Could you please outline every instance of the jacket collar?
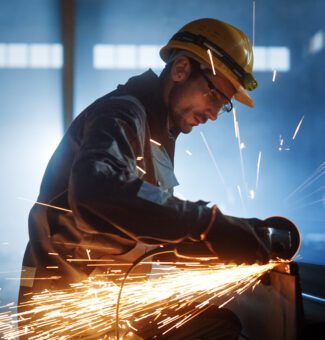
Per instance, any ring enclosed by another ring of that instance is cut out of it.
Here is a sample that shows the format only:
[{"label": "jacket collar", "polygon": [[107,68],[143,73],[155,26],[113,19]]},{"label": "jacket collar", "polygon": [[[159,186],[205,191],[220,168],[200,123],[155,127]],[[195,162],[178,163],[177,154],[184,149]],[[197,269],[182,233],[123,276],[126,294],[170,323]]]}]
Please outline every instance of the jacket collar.
[{"label": "jacket collar", "polygon": [[113,94],[116,95],[131,95],[137,98],[144,106],[146,110],[147,119],[152,139],[156,140],[164,146],[172,161],[173,161],[174,157],[175,143],[178,133],[173,131],[168,131],[168,109],[164,103],[161,84],[159,77],[150,69],[149,70],[140,75],[130,78],[125,85],[119,85],[117,89]]}]

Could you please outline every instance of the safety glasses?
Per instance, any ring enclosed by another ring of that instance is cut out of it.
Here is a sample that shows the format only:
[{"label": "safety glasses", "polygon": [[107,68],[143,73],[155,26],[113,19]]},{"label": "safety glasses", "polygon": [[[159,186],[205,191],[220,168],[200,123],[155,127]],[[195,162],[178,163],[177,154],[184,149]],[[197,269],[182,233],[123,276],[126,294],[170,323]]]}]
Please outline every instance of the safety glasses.
[{"label": "safety glasses", "polygon": [[224,112],[228,112],[232,111],[233,107],[233,105],[230,99],[216,87],[202,69],[200,69],[200,73],[206,81],[209,88],[209,95],[213,96],[215,98],[220,102],[222,103],[222,107],[220,109],[218,113],[218,115],[222,114]]}]

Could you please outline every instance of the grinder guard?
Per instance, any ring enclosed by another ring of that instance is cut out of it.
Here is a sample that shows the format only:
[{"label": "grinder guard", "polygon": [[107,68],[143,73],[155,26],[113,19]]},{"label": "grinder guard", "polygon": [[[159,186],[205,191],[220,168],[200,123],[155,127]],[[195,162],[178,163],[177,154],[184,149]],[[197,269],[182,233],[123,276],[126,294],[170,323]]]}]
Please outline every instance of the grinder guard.
[{"label": "grinder guard", "polygon": [[289,260],[293,258],[299,250],[300,244],[300,234],[296,226],[291,221],[286,218],[278,216],[274,216],[268,218],[263,221],[263,225],[255,230],[257,234],[271,253],[271,259],[275,259],[280,258],[280,259]]}]

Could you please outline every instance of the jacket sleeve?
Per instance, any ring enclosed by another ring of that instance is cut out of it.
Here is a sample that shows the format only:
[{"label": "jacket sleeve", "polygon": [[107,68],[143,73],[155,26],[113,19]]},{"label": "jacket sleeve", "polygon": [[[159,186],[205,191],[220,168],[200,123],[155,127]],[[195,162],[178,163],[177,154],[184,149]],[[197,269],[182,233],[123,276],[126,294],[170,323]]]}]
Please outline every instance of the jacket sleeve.
[{"label": "jacket sleeve", "polygon": [[175,243],[180,242],[185,239],[198,240],[210,221],[211,209],[198,202],[183,201],[165,192],[158,187],[141,180],[141,175],[136,166],[136,157],[143,152],[145,133],[145,114],[133,103],[120,99],[110,99],[109,105],[103,105],[90,112],[86,120],[81,146],[73,164],[69,184],[69,202],[80,228],[89,232],[94,231],[105,232],[109,226],[113,226],[121,232],[136,240],[148,243],[166,242]]}]

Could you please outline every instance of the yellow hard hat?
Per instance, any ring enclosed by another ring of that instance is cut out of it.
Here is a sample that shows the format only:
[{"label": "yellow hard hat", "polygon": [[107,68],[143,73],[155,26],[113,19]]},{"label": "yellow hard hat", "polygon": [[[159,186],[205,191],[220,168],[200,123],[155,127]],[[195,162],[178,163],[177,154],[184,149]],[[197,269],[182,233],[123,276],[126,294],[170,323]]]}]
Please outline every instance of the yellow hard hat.
[{"label": "yellow hard hat", "polygon": [[208,52],[210,49],[213,61],[214,68],[220,72],[224,77],[230,81],[237,91],[234,96],[237,101],[249,106],[253,107],[253,101],[246,91],[247,90],[251,91],[257,87],[257,82],[252,73],[253,63],[253,54],[252,47],[246,35],[238,29],[231,25],[218,20],[205,18],[190,22],[180,29],[160,51],[160,56],[165,62],[169,62],[173,52],[181,50],[189,52],[199,59],[202,62],[212,67],[210,58]]}]

